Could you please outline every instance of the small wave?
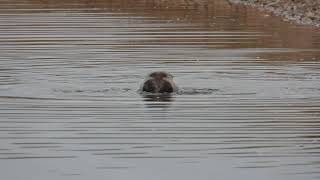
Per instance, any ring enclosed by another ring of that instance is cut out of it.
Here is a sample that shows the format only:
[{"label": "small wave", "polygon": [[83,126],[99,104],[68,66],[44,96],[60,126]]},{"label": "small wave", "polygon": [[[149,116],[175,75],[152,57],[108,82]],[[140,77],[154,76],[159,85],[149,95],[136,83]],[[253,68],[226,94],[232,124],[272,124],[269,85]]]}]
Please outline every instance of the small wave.
[{"label": "small wave", "polygon": [[178,92],[176,93],[178,94],[185,95],[183,94],[188,94],[192,95],[197,94],[212,94],[221,90],[217,89],[207,88],[180,88]]},{"label": "small wave", "polygon": [[[95,90],[89,89],[54,89],[54,92],[58,92],[67,94],[71,93],[72,94],[81,94],[86,93],[84,94],[90,93],[88,94],[103,93],[118,93],[116,94],[122,93],[126,93],[131,91],[135,91],[139,93],[139,94],[148,95],[155,95],[152,93],[142,92],[142,90],[140,89],[136,90],[129,88],[120,88],[110,87],[112,88],[107,88]],[[168,93],[171,95],[175,95],[173,94],[180,95],[185,95],[204,94],[212,94],[221,90],[217,89],[207,88],[179,88],[179,90],[175,93]]]},{"label": "small wave", "polygon": [[123,93],[131,91],[133,89],[127,88],[117,88],[111,87],[113,88],[107,88],[95,90],[85,89],[54,89],[54,92],[71,93],[73,94],[80,93]]}]

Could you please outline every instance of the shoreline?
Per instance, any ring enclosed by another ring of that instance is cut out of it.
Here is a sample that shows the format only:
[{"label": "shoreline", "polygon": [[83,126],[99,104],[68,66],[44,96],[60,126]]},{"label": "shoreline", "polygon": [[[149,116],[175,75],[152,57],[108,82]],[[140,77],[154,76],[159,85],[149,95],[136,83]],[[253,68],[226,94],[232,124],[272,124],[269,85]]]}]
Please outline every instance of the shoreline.
[{"label": "shoreline", "polygon": [[236,4],[241,4],[255,7],[262,11],[270,13],[273,15],[282,17],[283,20],[293,22],[299,25],[309,25],[314,26],[320,28],[320,0],[227,0],[228,2]]}]

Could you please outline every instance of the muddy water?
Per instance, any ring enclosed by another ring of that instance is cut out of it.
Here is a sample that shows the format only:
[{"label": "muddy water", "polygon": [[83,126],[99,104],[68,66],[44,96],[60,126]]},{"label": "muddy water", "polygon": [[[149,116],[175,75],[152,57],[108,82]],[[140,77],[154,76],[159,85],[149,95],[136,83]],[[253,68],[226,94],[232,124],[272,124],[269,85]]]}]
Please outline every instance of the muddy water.
[{"label": "muddy water", "polygon": [[[241,6],[234,6],[220,0],[210,0],[203,4],[195,2],[123,1],[60,1],[15,0],[0,2],[0,166],[1,178],[10,180],[33,179],[103,179],[211,179],[215,177],[222,179],[320,179],[320,119],[320,72],[320,31],[309,27],[294,26],[275,18]],[[146,74],[157,70],[164,70],[172,73],[180,88],[179,92],[169,97],[153,97],[142,95],[137,91]]]}]

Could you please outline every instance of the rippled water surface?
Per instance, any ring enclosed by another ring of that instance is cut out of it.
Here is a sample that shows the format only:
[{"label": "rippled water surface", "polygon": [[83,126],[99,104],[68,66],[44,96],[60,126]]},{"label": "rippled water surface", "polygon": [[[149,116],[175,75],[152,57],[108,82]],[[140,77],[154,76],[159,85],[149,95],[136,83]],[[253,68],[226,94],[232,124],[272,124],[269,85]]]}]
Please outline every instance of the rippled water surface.
[{"label": "rippled water surface", "polygon": [[[51,179],[181,179],[256,179],[262,180],[279,179],[320,179],[320,173],[320,50],[320,31],[306,26],[295,26],[252,9],[233,5],[221,0],[210,0],[203,4],[192,1],[163,1],[125,0],[121,1],[103,0],[54,1],[44,0],[0,0],[0,165],[1,179],[11,180],[30,179],[34,180]],[[159,70],[171,72],[181,91],[171,96],[163,97],[144,96],[137,91],[147,74]]]}]

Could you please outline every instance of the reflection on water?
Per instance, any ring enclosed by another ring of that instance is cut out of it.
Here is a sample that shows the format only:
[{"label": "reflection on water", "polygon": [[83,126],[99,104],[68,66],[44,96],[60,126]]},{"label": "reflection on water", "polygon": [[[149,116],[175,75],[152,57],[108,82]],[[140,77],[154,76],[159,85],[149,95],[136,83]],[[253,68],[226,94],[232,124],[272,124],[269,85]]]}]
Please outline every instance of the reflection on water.
[{"label": "reflection on water", "polygon": [[173,100],[173,98],[171,94],[144,94],[143,96],[145,101],[149,101],[156,102],[154,101],[163,102],[172,102]]},{"label": "reflection on water", "polygon": [[[0,1],[0,171],[3,179],[99,179],[103,178],[116,179],[209,179],[218,175],[223,179],[320,179],[319,117],[320,107],[319,85],[320,31],[310,27],[296,26],[245,7],[232,5],[222,0],[195,1],[71,0],[60,1],[36,0]],[[180,88],[178,93],[163,96],[142,94],[137,91],[146,74],[161,70],[172,73]]]}]

